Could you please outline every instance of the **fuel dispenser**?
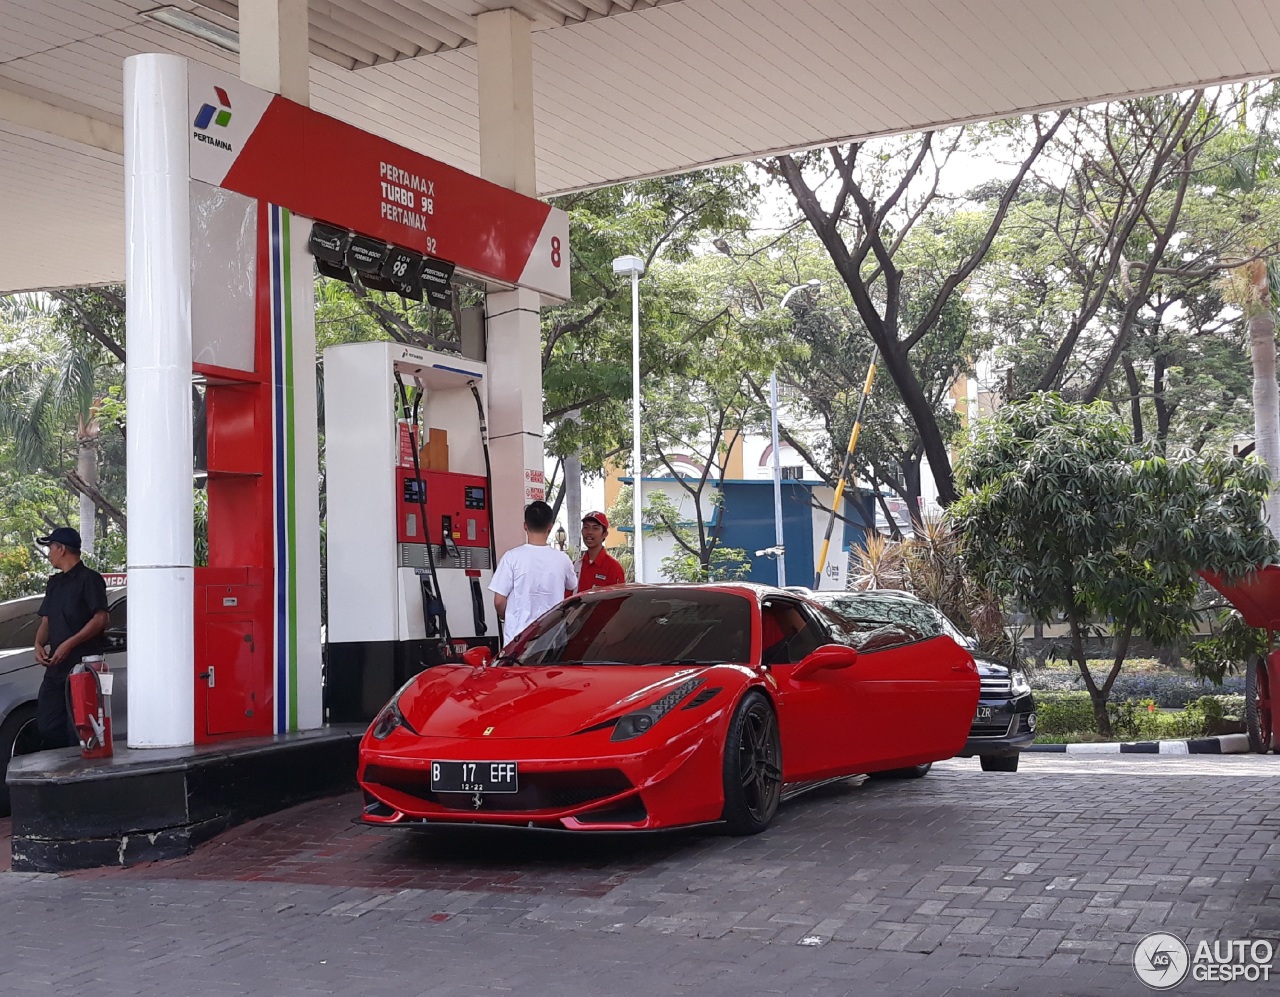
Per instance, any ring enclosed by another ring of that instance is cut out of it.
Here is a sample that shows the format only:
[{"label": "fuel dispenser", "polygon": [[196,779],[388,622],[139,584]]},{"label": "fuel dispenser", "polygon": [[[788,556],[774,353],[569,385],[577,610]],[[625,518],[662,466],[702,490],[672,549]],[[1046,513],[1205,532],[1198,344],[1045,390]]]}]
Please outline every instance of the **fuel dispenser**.
[{"label": "fuel dispenser", "polygon": [[324,351],[325,451],[327,507],[328,631],[326,698],[330,722],[368,722],[410,675],[477,646],[499,647],[498,622],[488,587],[495,563],[485,420],[485,364],[392,343],[358,343],[330,347]]}]

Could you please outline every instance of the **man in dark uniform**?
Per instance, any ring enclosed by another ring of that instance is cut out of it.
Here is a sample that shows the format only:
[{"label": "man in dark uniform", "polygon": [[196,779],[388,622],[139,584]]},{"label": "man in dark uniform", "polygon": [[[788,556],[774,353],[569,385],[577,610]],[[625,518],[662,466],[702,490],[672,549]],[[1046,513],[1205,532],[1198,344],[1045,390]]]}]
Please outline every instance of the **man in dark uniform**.
[{"label": "man in dark uniform", "polygon": [[37,723],[43,750],[78,744],[78,739],[66,705],[66,683],[71,670],[85,656],[103,653],[102,635],[109,620],[105,582],[102,576],[81,562],[81,539],[77,530],[67,527],[60,527],[37,541],[47,547],[48,561],[60,572],[49,579],[45,596],[37,612],[41,618],[35,641],[36,661],[47,668],[38,694]]}]

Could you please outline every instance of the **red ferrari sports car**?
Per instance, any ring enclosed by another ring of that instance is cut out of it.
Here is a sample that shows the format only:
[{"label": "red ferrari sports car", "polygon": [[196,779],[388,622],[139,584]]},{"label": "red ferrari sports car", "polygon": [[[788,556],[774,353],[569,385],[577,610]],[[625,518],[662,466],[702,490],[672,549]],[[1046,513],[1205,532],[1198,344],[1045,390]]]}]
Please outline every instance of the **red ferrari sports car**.
[{"label": "red ferrari sports car", "polygon": [[492,662],[486,649],[472,649],[466,663],[439,665],[418,674],[397,693],[373,722],[360,745],[358,778],[366,797],[363,818],[367,824],[478,823],[610,832],[720,823],[736,834],[757,833],[769,825],[784,794],[857,773],[921,776],[933,761],[952,757],[964,747],[980,690],[972,656],[947,636],[926,637],[907,626],[844,619],[797,595],[744,583],[698,586],[622,586],[571,597],[534,622]]}]

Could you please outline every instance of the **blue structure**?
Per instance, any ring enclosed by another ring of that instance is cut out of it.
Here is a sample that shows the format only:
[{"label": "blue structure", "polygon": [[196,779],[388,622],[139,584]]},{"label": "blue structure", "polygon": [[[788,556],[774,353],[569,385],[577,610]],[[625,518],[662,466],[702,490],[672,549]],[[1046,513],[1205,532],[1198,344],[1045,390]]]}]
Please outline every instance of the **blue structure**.
[{"label": "blue structure", "polygon": [[[744,549],[752,566],[745,580],[772,585],[777,583],[777,561],[767,556],[755,556],[755,551],[773,547],[775,539],[772,479],[726,479],[718,483],[724,501],[713,513],[707,525],[710,532],[719,537],[719,547]],[[825,487],[820,480],[783,480],[781,486],[787,584],[808,586],[812,584],[815,568],[815,531],[820,538],[828,513],[814,505],[812,497],[814,488]],[[874,498],[869,491],[845,489],[842,514],[845,518],[843,547],[847,551],[855,544],[864,545],[867,528],[858,524],[874,524]],[[645,485],[674,481],[669,477],[645,477]],[[630,524],[619,524],[620,532],[631,533]],[[629,485],[632,478],[619,479]]]},{"label": "blue structure", "polygon": [[[777,584],[777,561],[766,556],[755,557],[754,551],[774,546],[775,532],[772,480],[727,480],[719,483],[725,499],[720,515],[724,517],[719,546],[745,549],[753,565],[746,579],[764,584]],[[816,554],[813,534],[825,526],[827,513],[815,507],[812,498],[813,488],[823,486],[819,481],[784,480],[781,484],[783,524],[787,582],[793,585],[810,585],[813,581]],[[864,544],[866,529],[853,524],[875,522],[872,495],[846,490],[841,513],[849,521],[844,524],[844,549]]]}]

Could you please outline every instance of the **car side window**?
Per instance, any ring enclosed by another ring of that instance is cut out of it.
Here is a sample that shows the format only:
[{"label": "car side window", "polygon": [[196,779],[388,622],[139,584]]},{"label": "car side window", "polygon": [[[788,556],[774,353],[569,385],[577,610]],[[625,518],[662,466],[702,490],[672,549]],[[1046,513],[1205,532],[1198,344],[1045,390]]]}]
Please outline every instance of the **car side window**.
[{"label": "car side window", "polygon": [[6,649],[15,648],[27,648],[32,645],[39,626],[40,618],[34,613],[30,613],[16,619],[0,624],[0,648]]},{"label": "car side window", "polygon": [[108,610],[109,618],[104,637],[105,641],[104,650],[108,653],[113,654],[122,652],[127,649],[127,601],[124,596],[109,605]]},{"label": "car side window", "polygon": [[762,664],[796,664],[826,641],[826,631],[799,603],[781,599],[767,600],[762,607]]},{"label": "car side window", "polygon": [[904,645],[927,639],[932,634],[924,633],[902,622],[890,622],[883,619],[850,617],[834,612],[829,608],[821,606],[815,608],[829,630],[828,641],[854,647],[861,653],[868,653],[876,650]]}]

